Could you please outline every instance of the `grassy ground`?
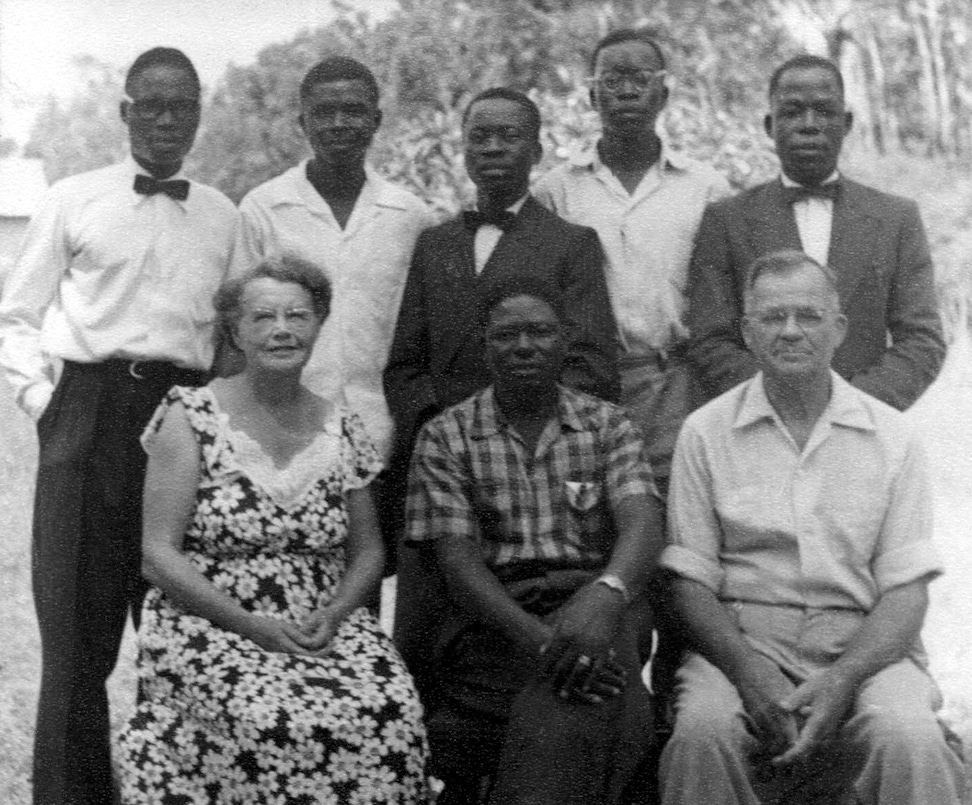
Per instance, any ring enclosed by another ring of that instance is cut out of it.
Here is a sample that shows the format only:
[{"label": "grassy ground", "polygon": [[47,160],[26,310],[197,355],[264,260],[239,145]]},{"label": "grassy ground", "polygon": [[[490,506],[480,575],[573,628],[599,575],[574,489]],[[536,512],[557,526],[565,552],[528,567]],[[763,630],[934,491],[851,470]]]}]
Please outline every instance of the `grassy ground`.
[{"label": "grassy ground", "polygon": [[[914,417],[927,436],[937,477],[938,538],[949,572],[932,587],[932,607],[924,630],[933,668],[946,696],[945,714],[949,722],[972,748],[972,583],[972,553],[967,548],[972,517],[972,349],[966,341],[949,365],[949,381],[916,406]],[[30,595],[29,527],[36,448],[32,427],[12,402],[7,387],[0,382],[0,508],[5,526],[0,544],[0,583],[4,603],[0,626],[0,803],[15,805],[29,802],[30,754],[39,669],[39,646]],[[946,316],[953,331],[967,318],[959,300],[972,299],[972,176],[951,166],[898,158],[882,160],[849,160],[847,170],[854,177],[919,200],[931,236]],[[135,684],[133,668],[134,644],[129,634],[118,669],[109,683],[116,728],[131,708]]]}]

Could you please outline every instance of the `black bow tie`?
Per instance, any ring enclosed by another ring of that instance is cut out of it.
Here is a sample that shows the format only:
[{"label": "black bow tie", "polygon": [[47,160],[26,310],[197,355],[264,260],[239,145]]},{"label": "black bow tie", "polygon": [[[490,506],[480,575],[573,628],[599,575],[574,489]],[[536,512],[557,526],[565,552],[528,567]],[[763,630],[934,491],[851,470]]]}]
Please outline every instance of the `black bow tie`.
[{"label": "black bow tie", "polygon": [[190,184],[188,180],[183,179],[171,180],[160,180],[149,176],[137,174],[134,181],[134,189],[136,193],[143,195],[153,195],[159,193],[164,194],[175,200],[184,201],[188,198]]},{"label": "black bow tie", "polygon": [[465,227],[472,232],[476,232],[478,228],[484,225],[492,225],[497,227],[504,231],[509,230],[512,226],[516,217],[514,213],[507,210],[489,213],[476,210],[467,210],[462,213],[463,222]]},{"label": "black bow tie", "polygon": [[839,197],[840,191],[840,181],[836,181],[828,183],[814,186],[785,186],[782,188],[786,203],[791,205],[812,198],[817,198],[835,200]]}]

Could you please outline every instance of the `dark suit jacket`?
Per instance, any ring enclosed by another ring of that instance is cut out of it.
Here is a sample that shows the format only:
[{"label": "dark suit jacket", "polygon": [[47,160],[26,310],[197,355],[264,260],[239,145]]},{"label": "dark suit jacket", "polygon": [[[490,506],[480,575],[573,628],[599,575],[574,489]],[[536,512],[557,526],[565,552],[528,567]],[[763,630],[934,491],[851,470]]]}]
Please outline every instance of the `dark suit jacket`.
[{"label": "dark suit jacket", "polygon": [[[837,275],[841,303],[850,323],[846,339],[834,355],[833,368],[857,387],[902,411],[912,404],[937,375],[945,350],[935,294],[933,269],[928,244],[916,204],[843,178],[841,196],[835,201],[828,263]],[[699,374],[704,396],[711,399],[756,372],[756,361],[743,344],[740,328],[746,270],[757,257],[781,249],[802,248],[792,208],[784,200],[778,179],[708,207],[696,238],[689,278],[689,357]]]},{"label": "dark suit jacket", "polygon": [[384,380],[385,395],[396,425],[396,453],[408,452],[418,427],[432,414],[459,402],[491,382],[484,358],[484,346],[478,316],[478,299],[488,284],[521,272],[546,279],[561,290],[565,304],[568,353],[562,376],[563,383],[615,402],[620,393],[617,365],[617,335],[603,271],[603,255],[595,230],[567,223],[531,198],[523,205],[512,227],[503,234],[480,275],[475,274],[473,235],[458,218],[424,231],[418,239],[411,264]]}]

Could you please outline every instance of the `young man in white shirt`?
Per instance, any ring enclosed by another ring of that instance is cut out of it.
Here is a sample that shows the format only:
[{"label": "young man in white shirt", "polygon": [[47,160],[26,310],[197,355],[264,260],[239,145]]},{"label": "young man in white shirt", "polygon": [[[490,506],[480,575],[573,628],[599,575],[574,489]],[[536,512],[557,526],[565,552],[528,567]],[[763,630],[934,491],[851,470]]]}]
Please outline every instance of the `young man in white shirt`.
[{"label": "young man in white shirt", "polygon": [[596,45],[591,61],[591,101],[601,118],[601,138],[543,177],[534,188],[537,199],[568,221],[595,228],[607,257],[605,273],[622,345],[620,364],[623,404],[643,433],[656,480],[664,487],[677,431],[688,409],[688,376],[680,355],[687,332],[682,320],[686,302],[684,292],[694,238],[707,203],[729,194],[728,182],[716,171],[669,151],[657,133],[657,122],[669,95],[666,61],[659,43],[645,30],[621,29],[608,34]]},{"label": "young man in white shirt", "polygon": [[185,179],[180,172],[199,125],[200,86],[194,66],[180,50],[154,47],[137,58],[129,71],[120,110],[129,132],[131,157],[118,164],[64,180],[53,187],[41,212],[32,220],[19,259],[6,282],[0,309],[0,362],[22,408],[37,421],[40,448],[33,528],[33,591],[42,640],[43,662],[34,759],[34,802],[38,805],[99,804],[112,802],[108,704],[104,683],[114,667],[128,611],[137,619],[144,587],[140,574],[141,504],[145,457],[138,438],[169,386],[201,383],[213,359],[213,293],[228,271],[239,218],[230,200],[214,189]]},{"label": "young man in white shirt", "polygon": [[242,270],[264,258],[284,254],[296,255],[318,266],[330,278],[334,294],[332,307],[302,381],[317,394],[344,401],[361,416],[384,457],[388,457],[393,429],[381,384],[413,248],[420,232],[436,223],[430,211],[415,195],[379,176],[366,162],[367,153],[381,120],[378,85],[369,68],[348,57],[330,57],[313,66],[301,82],[299,122],[314,156],[252,190],[241,202],[242,238],[235,268]]}]

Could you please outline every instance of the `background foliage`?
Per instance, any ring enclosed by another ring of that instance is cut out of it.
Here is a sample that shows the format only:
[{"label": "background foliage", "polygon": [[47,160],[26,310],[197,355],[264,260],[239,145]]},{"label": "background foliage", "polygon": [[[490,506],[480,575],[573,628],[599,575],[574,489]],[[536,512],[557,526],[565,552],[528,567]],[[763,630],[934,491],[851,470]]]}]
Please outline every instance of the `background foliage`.
[{"label": "background foliage", "polygon": [[[335,22],[263,49],[253,64],[230,67],[211,92],[189,169],[238,201],[249,189],[293,165],[307,153],[296,123],[296,89],[305,70],[325,54],[343,53],[361,58],[375,70],[382,88],[386,121],[372,156],[383,173],[408,185],[443,212],[455,210],[470,194],[461,166],[458,132],[459,112],[471,96],[486,86],[504,84],[530,91],[541,106],[546,124],[547,163],[564,158],[570,145],[595,131],[596,121],[587,104],[587,57],[596,40],[610,29],[631,24],[653,28],[668,49],[675,88],[663,126],[674,146],[723,170],[738,187],[764,179],[776,166],[761,125],[768,72],[788,56],[806,50],[833,56],[842,66],[858,123],[852,145],[880,153],[904,152],[958,159],[972,154],[972,14],[966,0],[463,0],[400,0],[398,10],[378,23],[346,10]],[[87,56],[81,63],[87,91],[66,104],[52,99],[33,130],[25,155],[43,157],[49,180],[109,163],[124,153],[124,133],[117,112],[122,76]]]}]

